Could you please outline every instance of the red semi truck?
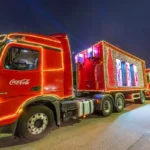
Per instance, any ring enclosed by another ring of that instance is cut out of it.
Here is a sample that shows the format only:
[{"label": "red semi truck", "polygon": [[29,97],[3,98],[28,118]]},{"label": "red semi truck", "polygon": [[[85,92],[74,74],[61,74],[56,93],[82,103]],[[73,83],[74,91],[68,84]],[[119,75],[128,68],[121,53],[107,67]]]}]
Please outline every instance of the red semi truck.
[{"label": "red semi truck", "polygon": [[99,42],[88,49],[81,52],[75,56],[76,69],[77,75],[77,92],[80,92],[81,96],[79,97],[74,97],[74,92],[73,87],[71,53],[68,38],[66,34],[55,34],[50,36],[22,33],[15,33],[7,35],[1,35],[0,38],[0,132],[4,133],[8,132],[18,136],[26,140],[35,140],[44,136],[52,127],[54,123],[60,127],[61,121],[67,121],[72,118],[84,117],[96,111],[101,112],[103,116],[109,116],[114,111],[120,112],[124,109],[126,99],[133,99],[137,102],[144,103],[145,99],[146,79],[145,66],[145,62],[141,59],[134,56],[104,41]]}]

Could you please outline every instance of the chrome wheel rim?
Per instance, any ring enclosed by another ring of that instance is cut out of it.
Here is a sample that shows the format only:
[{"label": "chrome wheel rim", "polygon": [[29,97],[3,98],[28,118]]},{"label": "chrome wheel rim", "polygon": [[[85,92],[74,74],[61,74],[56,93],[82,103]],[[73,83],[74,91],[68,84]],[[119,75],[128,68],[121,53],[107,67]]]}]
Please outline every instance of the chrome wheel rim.
[{"label": "chrome wheel rim", "polygon": [[111,105],[109,100],[106,100],[104,103],[104,111],[107,113],[109,113],[111,109]]},{"label": "chrome wheel rim", "polygon": [[117,103],[117,107],[121,110],[123,107],[123,102],[121,98],[118,98]]},{"label": "chrome wheel rim", "polygon": [[145,96],[142,92],[141,94],[141,99],[144,104],[145,101]]},{"label": "chrome wheel rim", "polygon": [[29,133],[34,134],[34,135],[42,133],[46,128],[48,124],[48,120],[47,116],[43,113],[36,113],[38,114],[34,114],[33,117],[32,115],[28,121],[27,126],[27,130],[28,128]]}]

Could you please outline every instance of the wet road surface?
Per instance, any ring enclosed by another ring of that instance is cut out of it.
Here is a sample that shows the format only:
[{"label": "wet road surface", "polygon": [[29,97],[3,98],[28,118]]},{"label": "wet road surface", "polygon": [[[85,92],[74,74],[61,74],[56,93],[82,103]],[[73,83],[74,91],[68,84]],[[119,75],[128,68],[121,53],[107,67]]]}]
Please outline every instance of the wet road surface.
[{"label": "wet road surface", "polygon": [[150,150],[150,101],[147,101],[145,105],[141,105],[132,103],[128,103],[126,107],[122,113],[114,113],[110,116],[105,118],[95,115],[90,116],[86,119],[76,120],[65,123],[63,123],[61,128],[55,127],[51,133],[50,133],[44,138],[35,142],[27,143],[19,139],[15,139],[12,137],[7,137],[3,138],[1,134],[0,143],[0,149],[3,150]]}]

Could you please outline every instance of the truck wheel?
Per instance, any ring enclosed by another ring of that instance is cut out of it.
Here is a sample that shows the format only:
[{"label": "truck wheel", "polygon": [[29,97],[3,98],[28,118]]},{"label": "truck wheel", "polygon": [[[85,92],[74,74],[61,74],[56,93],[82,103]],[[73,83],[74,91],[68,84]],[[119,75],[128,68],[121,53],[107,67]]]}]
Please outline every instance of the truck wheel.
[{"label": "truck wheel", "polygon": [[45,136],[54,124],[54,116],[52,110],[45,106],[32,106],[34,107],[30,107],[20,118],[18,124],[18,130],[17,130],[20,137],[25,140],[30,141],[36,140],[41,138]]},{"label": "truck wheel", "polygon": [[145,96],[144,92],[140,92],[140,99],[136,100],[135,101],[134,99],[135,103],[141,104],[144,104],[145,102],[146,97]]},{"label": "truck wheel", "polygon": [[115,104],[115,110],[116,112],[120,112],[123,111],[124,107],[125,100],[123,96],[119,94],[117,96],[116,94],[115,101],[116,106]]},{"label": "truck wheel", "polygon": [[102,111],[101,111],[103,116],[106,117],[110,115],[112,113],[113,109],[112,99],[108,96],[107,96],[103,98],[102,107]]}]

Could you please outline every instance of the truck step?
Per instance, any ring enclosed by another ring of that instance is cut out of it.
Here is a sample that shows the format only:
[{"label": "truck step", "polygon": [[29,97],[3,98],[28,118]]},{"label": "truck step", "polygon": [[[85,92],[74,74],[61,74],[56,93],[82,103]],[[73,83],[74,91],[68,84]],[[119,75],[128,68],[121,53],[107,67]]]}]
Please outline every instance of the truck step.
[{"label": "truck step", "polygon": [[12,134],[4,133],[2,134],[0,134],[0,138],[3,138],[12,136]]}]

